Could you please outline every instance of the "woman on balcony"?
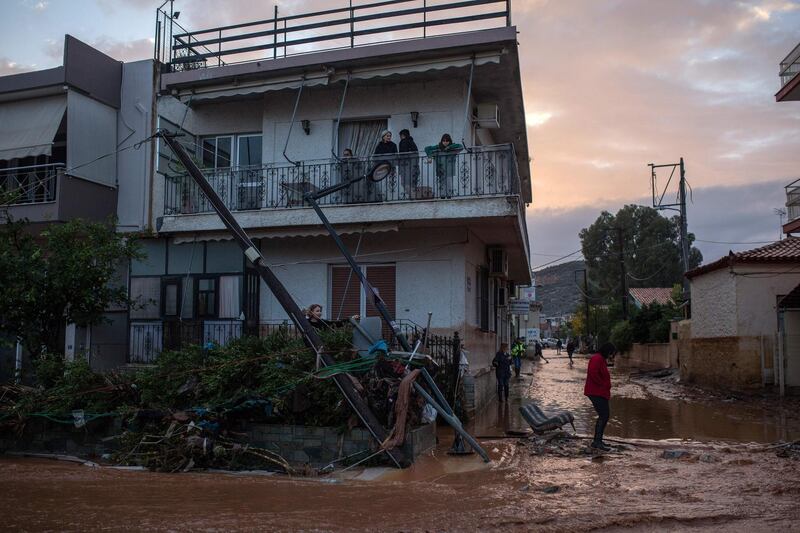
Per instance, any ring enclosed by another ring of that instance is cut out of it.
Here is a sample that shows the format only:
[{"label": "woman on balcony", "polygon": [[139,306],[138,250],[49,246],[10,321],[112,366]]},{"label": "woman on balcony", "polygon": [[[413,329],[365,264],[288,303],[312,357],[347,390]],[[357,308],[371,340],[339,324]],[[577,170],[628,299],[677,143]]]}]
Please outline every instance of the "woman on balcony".
[{"label": "woman on balcony", "polygon": [[446,133],[442,135],[439,145],[426,146],[425,151],[428,158],[428,162],[434,161],[436,171],[438,190],[438,194],[440,198],[449,198],[453,196],[454,186],[453,179],[456,172],[457,153],[463,150],[463,146],[459,144],[453,143],[450,134]]}]

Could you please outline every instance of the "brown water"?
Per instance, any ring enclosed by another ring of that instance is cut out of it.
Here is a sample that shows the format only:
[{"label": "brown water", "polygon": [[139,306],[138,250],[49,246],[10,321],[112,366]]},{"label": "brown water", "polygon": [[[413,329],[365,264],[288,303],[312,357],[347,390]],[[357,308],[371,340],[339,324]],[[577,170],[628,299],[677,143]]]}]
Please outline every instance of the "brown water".
[{"label": "brown water", "polygon": [[[611,419],[606,431],[607,436],[646,439],[689,439],[699,441],[771,442],[800,439],[800,421],[792,403],[782,408],[775,407],[777,400],[747,400],[735,399],[724,401],[710,396],[700,401],[687,401],[680,399],[681,390],[679,385],[672,385],[675,398],[667,398],[651,394],[645,387],[628,379],[628,373],[612,369]],[[509,404],[498,403],[481,412],[473,423],[473,430],[479,435],[504,435],[506,430],[524,431],[529,428],[519,414],[519,406],[527,399],[537,402],[545,411],[563,409],[571,411],[575,417],[576,430],[581,433],[593,433],[596,415],[590,402],[583,394],[587,360],[581,357],[570,367],[566,360],[550,356],[550,363],[527,363],[520,379],[512,378],[513,397]]]},{"label": "brown water", "polygon": [[[112,530],[117,531],[464,531],[487,530],[552,531],[624,530],[693,531],[794,531],[800,520],[800,460],[781,458],[762,446],[680,443],[695,456],[690,462],[661,459],[661,451],[672,444],[644,441],[626,452],[593,459],[586,457],[530,456],[526,439],[482,439],[493,462],[485,465],[478,456],[452,457],[444,453],[452,439],[452,430],[441,428],[441,446],[407,470],[351,470],[356,478],[289,479],[281,476],[233,475],[218,473],[161,474],[88,467],[73,463],[0,457],[0,512],[3,530],[58,531]],[[724,402],[697,409],[671,406],[667,400],[650,401],[642,388],[616,375],[611,431],[645,437],[679,437],[759,440],[784,431],[792,435],[792,426]],[[581,393],[585,361],[569,369],[564,361],[555,359],[548,365],[531,368],[538,378],[515,381],[515,393],[537,399],[547,408],[564,407],[575,411],[578,429],[585,432],[593,423],[594,415]],[[508,405],[492,406],[474,421],[477,434],[504,434],[506,429],[524,429],[517,409],[522,400],[516,398]]]}]

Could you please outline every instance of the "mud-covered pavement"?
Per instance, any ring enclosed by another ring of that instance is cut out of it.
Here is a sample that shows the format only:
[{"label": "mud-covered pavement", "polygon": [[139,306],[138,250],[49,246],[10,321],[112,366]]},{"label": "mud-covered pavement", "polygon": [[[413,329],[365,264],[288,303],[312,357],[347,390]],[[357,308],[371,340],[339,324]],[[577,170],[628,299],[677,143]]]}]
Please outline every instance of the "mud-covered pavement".
[{"label": "mud-covered pavement", "polygon": [[[800,456],[766,444],[779,439],[799,439],[796,404],[789,402],[780,409],[767,400],[703,396],[665,378],[615,376],[609,438],[627,443],[624,450],[599,457],[584,453],[584,440],[565,440],[559,445],[564,454],[542,453],[541,441],[506,437],[505,431],[525,429],[516,409],[524,397],[535,398],[546,407],[560,406],[575,411],[578,430],[583,433],[594,423],[590,406],[581,394],[585,360],[577,360],[571,369],[563,359],[551,359],[551,364],[526,365],[522,378],[514,382],[514,398],[508,406],[492,406],[474,421],[474,428],[494,460],[487,466],[476,456],[452,457],[445,455],[453,431],[441,429],[442,447],[407,470],[372,469],[352,470],[340,476],[298,480],[275,476],[198,473],[172,475],[98,468],[44,460],[0,458],[0,507],[5,529],[24,530],[237,530],[296,530],[457,531],[483,529],[551,531],[619,530],[634,528],[650,531],[796,531],[800,516]],[[653,410],[638,403],[656,398]]]}]

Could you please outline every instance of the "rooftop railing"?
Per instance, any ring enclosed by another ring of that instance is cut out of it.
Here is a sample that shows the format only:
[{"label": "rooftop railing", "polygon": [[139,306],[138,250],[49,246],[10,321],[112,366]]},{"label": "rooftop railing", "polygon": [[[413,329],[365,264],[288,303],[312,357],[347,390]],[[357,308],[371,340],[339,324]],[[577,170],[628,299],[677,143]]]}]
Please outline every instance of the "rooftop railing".
[{"label": "rooftop railing", "polygon": [[[520,193],[519,175],[513,145],[500,145],[475,147],[458,153],[435,154],[430,158],[415,154],[329,160],[300,161],[296,166],[288,163],[275,163],[259,167],[208,169],[204,171],[206,178],[229,209],[236,211],[304,207],[304,193],[322,189],[356,176],[364,175],[379,160],[389,160],[394,166],[393,174],[377,184],[366,179],[318,201],[323,205],[339,205],[474,197],[515,195]],[[188,174],[165,176],[164,214],[175,215],[213,212],[213,208],[197,185]]]},{"label": "rooftop railing", "polygon": [[56,197],[57,184],[59,177],[63,175],[65,167],[63,163],[49,164],[4,168],[0,169],[0,205],[20,205],[44,203],[55,201]]},{"label": "rooftop railing", "polygon": [[800,71],[800,42],[787,56],[780,64],[779,71],[779,75],[781,79],[781,87],[783,87],[793,79]]},{"label": "rooftop railing", "polygon": [[171,71],[189,70],[242,62],[275,59],[297,54],[395,41],[403,39],[414,39],[511,25],[511,11],[510,0],[466,0],[442,4],[432,4],[427,0],[386,0],[377,2],[288,16],[279,16],[277,5],[272,18],[189,32],[175,22],[176,15],[162,10],[157,12],[156,35],[156,59],[166,64]]},{"label": "rooftop railing", "polygon": [[800,218],[800,179],[798,179],[785,186],[787,214],[788,217],[787,222],[791,222],[799,218]]}]

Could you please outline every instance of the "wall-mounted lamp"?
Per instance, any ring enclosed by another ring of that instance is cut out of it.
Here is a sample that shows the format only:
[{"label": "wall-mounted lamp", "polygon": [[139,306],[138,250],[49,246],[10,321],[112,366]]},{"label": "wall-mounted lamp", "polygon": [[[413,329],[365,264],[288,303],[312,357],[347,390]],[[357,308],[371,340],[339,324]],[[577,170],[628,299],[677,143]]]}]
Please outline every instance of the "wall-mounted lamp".
[{"label": "wall-mounted lamp", "polygon": [[310,121],[308,120],[302,120],[301,122],[302,128],[306,135],[310,135]]},{"label": "wall-mounted lamp", "polygon": [[418,126],[419,112],[413,111],[410,114],[414,129]]}]

